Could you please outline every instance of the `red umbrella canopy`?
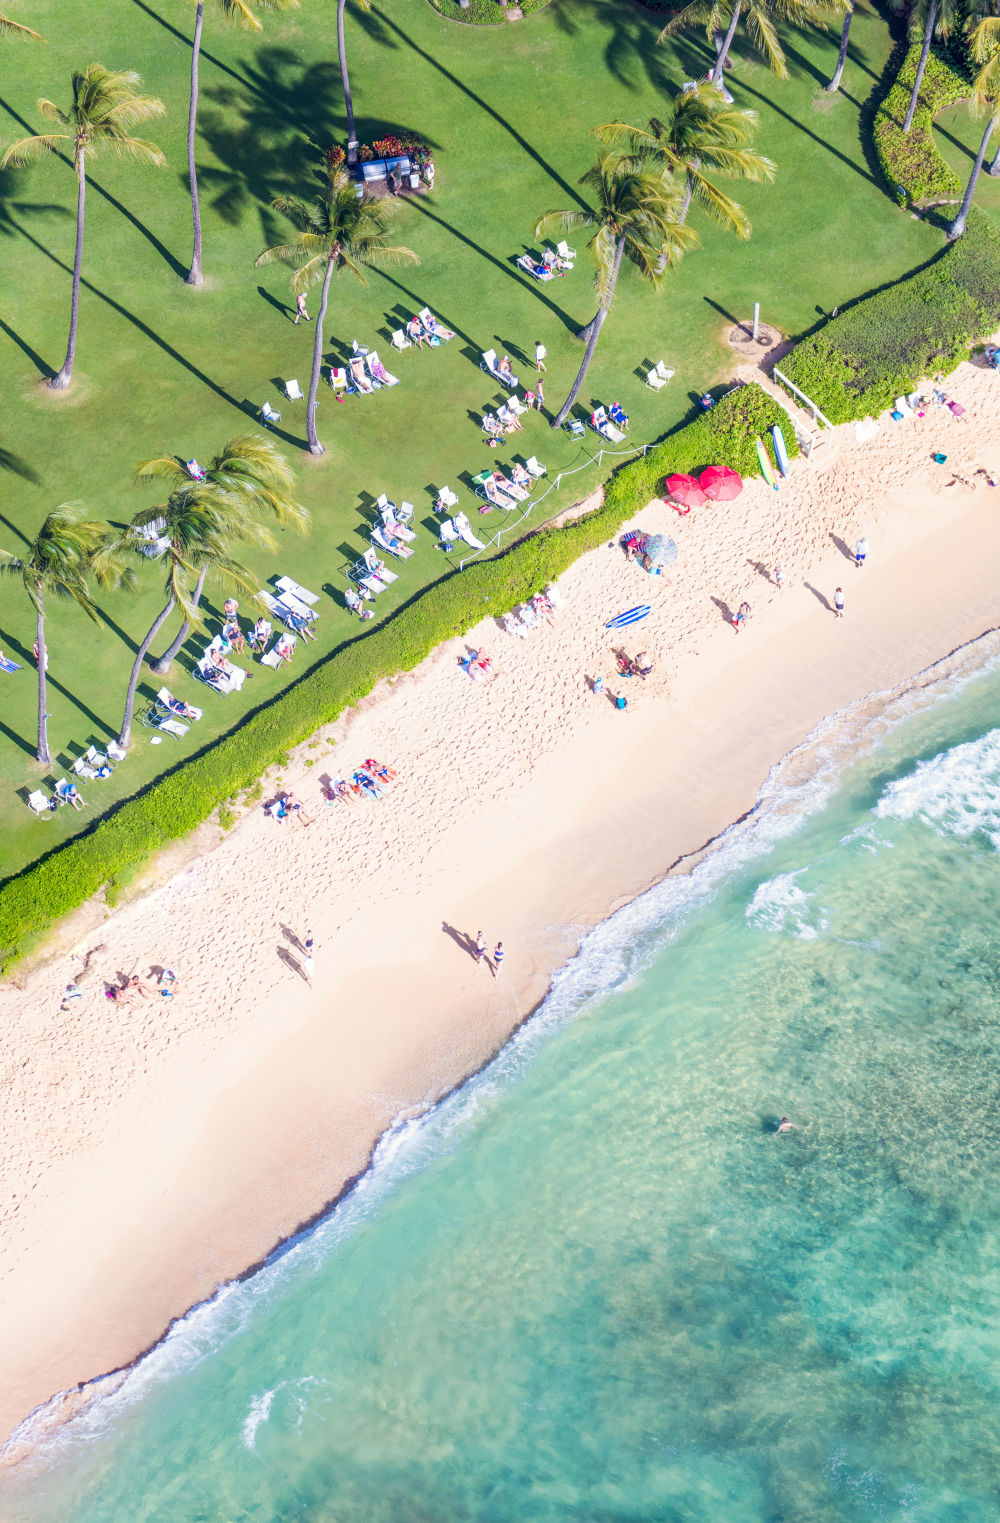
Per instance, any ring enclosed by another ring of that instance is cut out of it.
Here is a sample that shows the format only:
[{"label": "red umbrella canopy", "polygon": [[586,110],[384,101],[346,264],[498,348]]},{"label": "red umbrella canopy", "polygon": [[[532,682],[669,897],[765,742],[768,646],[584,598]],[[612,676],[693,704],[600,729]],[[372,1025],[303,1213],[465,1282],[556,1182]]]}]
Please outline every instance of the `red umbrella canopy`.
[{"label": "red umbrella canopy", "polygon": [[687,507],[703,505],[707,500],[705,493],[698,480],[693,476],[681,474],[674,474],[665,479],[665,488],[667,495]]},{"label": "red umbrella canopy", "polygon": [[700,485],[707,497],[715,501],[732,500],[740,494],[743,484],[741,476],[729,467],[721,466],[712,466],[703,471],[699,479]]}]

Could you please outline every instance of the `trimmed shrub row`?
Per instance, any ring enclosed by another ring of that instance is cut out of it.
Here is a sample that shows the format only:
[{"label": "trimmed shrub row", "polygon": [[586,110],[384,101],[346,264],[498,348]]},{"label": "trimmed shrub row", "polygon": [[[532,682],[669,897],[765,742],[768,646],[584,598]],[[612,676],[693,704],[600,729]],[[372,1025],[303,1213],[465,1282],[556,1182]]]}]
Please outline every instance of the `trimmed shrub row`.
[{"label": "trimmed shrub row", "polygon": [[814,401],[834,424],[879,414],[928,375],[949,373],[970,355],[974,346],[1000,325],[1000,232],[983,210],[972,208],[965,233],[932,263],[880,293],[859,302],[798,345],[782,364],[783,372]]},{"label": "trimmed shrub row", "polygon": [[932,131],[933,121],[937,114],[970,94],[970,82],[964,72],[942,51],[931,46],[910,131],[905,134],[902,129],[911,95],[922,48],[922,39],[917,37],[908,50],[896,81],[876,114],[873,133],[875,149],[883,176],[902,206],[961,198],[962,187],[958,177],[939,153]]},{"label": "trimmed shrub row", "polygon": [[[473,25],[496,25],[504,23],[508,20],[504,8],[495,0],[471,0],[468,6],[464,8],[459,5],[456,0],[430,0],[433,7],[445,18]],[[550,0],[510,0],[511,5],[517,5],[525,16],[544,7]]]},{"label": "trimmed shrub row", "polygon": [[[5,883],[0,891],[0,964],[7,971],[47,929],[133,865],[195,828],[226,800],[255,783],[268,767],[283,761],[287,752],[368,694],[380,680],[415,668],[439,643],[467,631],[487,614],[501,615],[563,573],[577,558],[602,544],[662,489],[663,477],[676,471],[696,471],[712,463],[726,464],[746,475],[760,474],[753,436],[787,417],[774,400],[754,384],[729,393],[716,407],[615,473],[608,485],[602,506],[561,528],[541,528],[492,559],[477,561],[428,588],[383,625],[343,645],[271,703],[139,795],[120,804],[91,829]],[[797,452],[794,437],[787,438],[790,455]]]}]

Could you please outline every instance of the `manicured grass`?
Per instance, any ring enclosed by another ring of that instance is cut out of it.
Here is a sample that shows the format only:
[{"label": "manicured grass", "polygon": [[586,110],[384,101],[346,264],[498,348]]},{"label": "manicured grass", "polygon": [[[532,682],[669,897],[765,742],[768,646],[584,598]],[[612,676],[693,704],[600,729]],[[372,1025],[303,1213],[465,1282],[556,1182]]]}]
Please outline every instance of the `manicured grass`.
[{"label": "manicured grass", "polygon": [[[116,732],[134,648],[160,602],[159,571],[151,564],[138,594],[104,601],[109,627],[100,632],[70,607],[51,611],[50,739],[61,764],[43,774],[31,759],[35,722],[31,611],[14,583],[0,592],[0,648],[25,663],[17,676],[0,678],[0,873],[10,873],[83,826],[101,804],[132,792],[271,696],[318,651],[330,650],[356,631],[339,601],[345,563],[361,553],[363,505],[380,490],[415,503],[422,531],[417,553],[376,606],[380,621],[447,566],[433,544],[432,489],[449,482],[478,528],[498,529],[500,514],[481,520],[462,481],[491,461],[473,417],[496,396],[477,366],[482,347],[503,346],[523,373],[535,337],[548,346],[547,402],[560,404],[580,359],[575,330],[595,309],[584,259],[568,277],[539,288],[514,268],[539,212],[576,202],[576,181],[594,154],[589,129],[602,120],[667,115],[670,94],[708,65],[701,37],[654,47],[662,16],[625,3],[558,0],[523,22],[494,29],[455,26],[421,0],[397,0],[347,24],[360,137],[415,128],[436,152],[435,195],[399,205],[393,235],[421,255],[419,268],[333,288],[326,354],[336,362],[354,337],[374,343],[404,384],[371,398],[321,399],[320,432],[329,449],[318,465],[304,455],[304,404],[281,401],[272,377],[307,378],[313,331],[287,321],[288,271],[253,269],[255,254],[284,235],[269,199],[290,189],[307,195],[322,149],[344,135],[332,11],[310,0],[297,12],[265,17],[259,42],[207,13],[200,148],[207,287],[195,293],[181,283],[191,244],[183,160],[189,51],[186,10],[164,0],[121,0],[112,8],[70,0],[32,0],[30,22],[50,39],[47,47],[7,46],[0,129],[4,141],[38,128],[37,95],[67,102],[69,71],[92,61],[136,69],[171,112],[154,133],[170,158],[167,172],[103,162],[92,166],[77,375],[68,399],[41,392],[37,380],[64,355],[73,235],[71,170],[54,160],[0,184],[0,309],[9,339],[2,360],[4,498],[0,542],[15,551],[53,506],[69,499],[119,523],[157,497],[129,480],[135,460],[164,450],[205,458],[246,427],[265,397],[283,411],[282,432],[315,523],[309,539],[283,538],[279,554],[256,565],[264,581],[285,571],[322,594],[321,640],[280,676],[257,666],[242,695],[224,699],[193,682],[186,652],[169,681],[175,692],[205,706],[206,717],[184,742],[151,746],[144,730],[112,781],[85,787],[89,811],[34,821],[17,791],[61,775],[74,748]],[[651,440],[689,415],[694,397],[728,373],[723,331],[759,299],[766,320],[796,334],[840,301],[900,276],[941,246],[937,231],[900,213],[885,196],[864,150],[859,116],[890,51],[885,22],[864,10],[855,19],[844,92],[833,99],[819,90],[833,64],[836,36],[817,32],[790,42],[791,79],[778,83],[754,61],[740,67],[735,95],[761,111],[760,148],[780,164],[777,184],[744,190],[756,235],[745,246],[700,223],[705,242],[657,298],[626,273],[580,402],[621,400],[631,415],[633,440]],[[426,302],[460,336],[441,350],[391,354],[386,330]],[[500,459],[536,452],[554,474],[594,456],[533,416]],[[591,464],[546,500],[545,515],[586,494],[608,471]],[[642,361],[663,358],[677,368],[670,387],[656,395],[636,377]]]},{"label": "manicured grass", "polygon": [[[967,103],[944,111],[936,120],[934,126],[935,142],[942,156],[958,176],[963,194],[978,150],[985,124],[984,117],[973,111]],[[984,167],[977,186],[975,203],[988,213],[995,222],[1000,226],[1000,177],[993,178],[985,172],[1000,144],[1000,134],[994,134]],[[949,208],[942,208],[942,215],[948,218]],[[949,213],[954,216],[957,207]]]}]

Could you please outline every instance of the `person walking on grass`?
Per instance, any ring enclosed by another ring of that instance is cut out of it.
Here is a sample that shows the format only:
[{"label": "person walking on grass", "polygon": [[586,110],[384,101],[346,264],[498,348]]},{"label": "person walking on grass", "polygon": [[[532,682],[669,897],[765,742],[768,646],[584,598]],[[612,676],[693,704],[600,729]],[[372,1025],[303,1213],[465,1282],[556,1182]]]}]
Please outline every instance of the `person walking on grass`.
[{"label": "person walking on grass", "polygon": [[475,953],[477,965],[482,965],[486,959],[487,949],[484,933],[481,929],[477,934],[476,953]]},{"label": "person walking on grass", "polygon": [[541,342],[536,340],[535,343],[535,359],[536,371],[540,374],[546,372],[546,366],[545,362],[547,355],[547,349]]},{"label": "person walking on grass", "polygon": [[494,978],[499,977],[501,971],[504,955],[504,950],[502,942],[498,941],[493,953],[493,974]]},{"label": "person walking on grass", "polygon": [[838,586],[835,590],[834,597],[834,610],[836,618],[841,619],[844,617],[844,606],[845,600],[842,588]]},{"label": "person walking on grass", "polygon": [[297,294],[296,303],[296,315],[294,319],[294,324],[298,325],[301,319],[307,322],[311,320],[306,309],[307,305],[307,299],[304,291]]},{"label": "person walking on grass", "polygon": [[544,393],[543,384],[540,376],[536,384],[536,407],[539,412],[543,411],[544,401]]},{"label": "person walking on grass", "polygon": [[854,550],[856,568],[860,569],[864,565],[868,552],[868,543],[865,537],[861,536],[857,541]]}]

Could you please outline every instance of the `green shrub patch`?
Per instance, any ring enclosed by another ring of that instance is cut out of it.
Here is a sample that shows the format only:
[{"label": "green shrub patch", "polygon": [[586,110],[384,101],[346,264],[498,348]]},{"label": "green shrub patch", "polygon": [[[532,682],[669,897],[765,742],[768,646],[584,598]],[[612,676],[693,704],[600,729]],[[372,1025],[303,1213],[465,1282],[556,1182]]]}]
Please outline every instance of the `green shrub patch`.
[{"label": "green shrub patch", "polygon": [[970,94],[970,81],[961,68],[941,51],[932,48],[927,60],[910,132],[904,134],[903,129],[922,48],[919,36],[909,48],[896,81],[876,114],[873,137],[880,166],[887,183],[903,206],[960,198],[963,189],[957,176],[939,153],[932,130],[934,117]]}]

